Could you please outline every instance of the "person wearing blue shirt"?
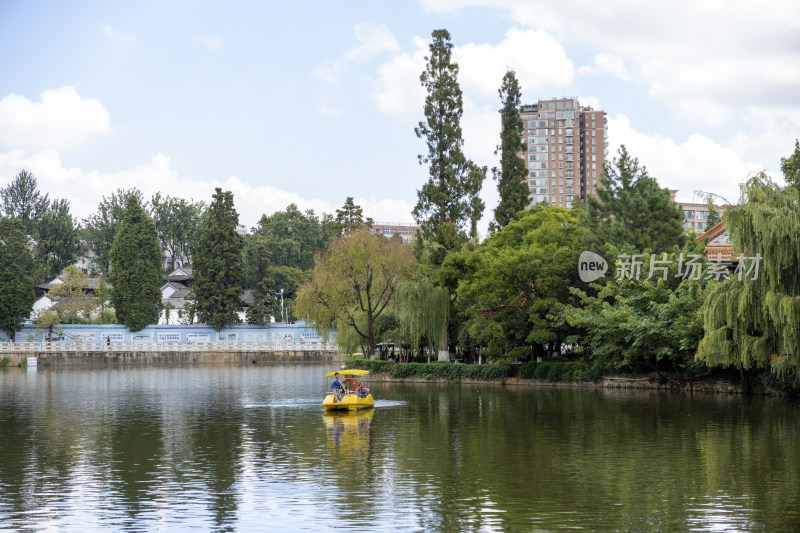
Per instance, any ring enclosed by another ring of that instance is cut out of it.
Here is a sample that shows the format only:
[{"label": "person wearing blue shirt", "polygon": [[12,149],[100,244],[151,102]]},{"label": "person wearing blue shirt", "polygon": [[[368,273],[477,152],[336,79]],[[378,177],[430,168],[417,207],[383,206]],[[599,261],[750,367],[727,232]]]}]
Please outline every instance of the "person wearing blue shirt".
[{"label": "person wearing blue shirt", "polygon": [[331,387],[334,391],[336,401],[341,400],[341,395],[342,383],[339,377],[339,373],[337,371],[334,376],[334,379]]}]

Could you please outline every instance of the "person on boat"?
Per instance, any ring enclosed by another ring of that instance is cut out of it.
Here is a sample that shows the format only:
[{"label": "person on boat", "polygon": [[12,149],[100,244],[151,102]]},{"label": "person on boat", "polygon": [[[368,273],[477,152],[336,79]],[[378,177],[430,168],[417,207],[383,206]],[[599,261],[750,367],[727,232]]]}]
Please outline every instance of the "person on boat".
[{"label": "person on boat", "polygon": [[334,391],[334,395],[337,402],[341,400],[342,394],[342,389],[343,385],[340,379],[338,371],[334,374],[334,379],[331,387]]},{"label": "person on boat", "polygon": [[357,394],[358,397],[362,398],[366,398],[369,392],[369,389],[364,386],[366,385],[362,382],[360,382],[356,390]]}]

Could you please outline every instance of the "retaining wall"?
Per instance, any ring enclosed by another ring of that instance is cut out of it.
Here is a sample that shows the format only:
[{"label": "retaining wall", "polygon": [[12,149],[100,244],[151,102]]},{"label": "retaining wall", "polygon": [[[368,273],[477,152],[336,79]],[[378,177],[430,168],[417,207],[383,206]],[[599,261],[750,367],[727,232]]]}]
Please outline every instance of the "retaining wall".
[{"label": "retaining wall", "polygon": [[26,365],[28,357],[37,357],[37,366],[43,367],[52,366],[104,366],[142,364],[195,364],[228,363],[298,362],[321,363],[340,363],[342,359],[340,353],[335,351],[201,351],[150,352],[122,351],[108,352],[94,351],[78,352],[72,351],[66,352],[49,351],[45,352],[17,353],[0,354],[0,357],[8,357],[8,366]]}]

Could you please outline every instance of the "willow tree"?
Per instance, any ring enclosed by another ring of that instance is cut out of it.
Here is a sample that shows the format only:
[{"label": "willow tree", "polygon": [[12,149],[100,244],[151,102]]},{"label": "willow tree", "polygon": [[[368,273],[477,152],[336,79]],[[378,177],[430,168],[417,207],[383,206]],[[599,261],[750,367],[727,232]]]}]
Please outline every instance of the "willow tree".
[{"label": "willow tree", "polygon": [[710,365],[738,368],[742,371],[753,368],[770,368],[780,375],[797,374],[798,357],[800,353],[800,191],[794,187],[779,188],[766,174],[762,173],[748,180],[744,190],[747,203],[728,209],[724,215],[725,226],[736,249],[741,255],[736,273],[723,282],[711,287],[703,309],[705,335],[699,345],[696,357]]},{"label": "willow tree", "polygon": [[333,240],[325,252],[317,256],[310,280],[299,288],[295,304],[297,315],[310,321],[320,333],[325,334],[332,328],[352,328],[362,340],[360,344],[366,347],[366,355],[373,357],[376,345],[376,327],[378,318],[384,313],[394,297],[399,283],[410,278],[414,269],[414,257],[408,245],[371,234],[365,229],[352,231]]},{"label": "willow tree", "polygon": [[401,334],[415,348],[426,345],[438,350],[438,360],[443,361],[449,360],[448,333],[448,325],[451,299],[449,291],[443,287],[434,287],[426,282],[406,282],[399,287],[397,301],[397,310]]}]

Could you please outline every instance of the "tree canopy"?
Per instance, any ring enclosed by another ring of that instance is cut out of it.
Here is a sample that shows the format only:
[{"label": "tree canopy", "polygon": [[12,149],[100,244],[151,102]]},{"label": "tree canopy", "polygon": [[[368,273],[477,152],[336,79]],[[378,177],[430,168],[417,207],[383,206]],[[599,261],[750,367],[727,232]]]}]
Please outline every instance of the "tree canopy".
[{"label": "tree canopy", "polygon": [[270,262],[276,266],[288,266],[306,270],[312,269],[314,262],[314,254],[318,251],[324,250],[331,238],[340,232],[340,228],[331,216],[324,214],[321,220],[312,209],[302,213],[295,204],[291,204],[283,211],[278,211],[269,216],[263,215],[259,221],[257,227],[253,229],[253,235],[263,238],[270,252]]},{"label": "tree canopy", "polygon": [[235,209],[232,193],[216,188],[200,238],[200,244],[194,260],[196,311],[200,322],[211,325],[217,330],[239,322],[238,312],[243,308],[241,302],[243,270],[243,238],[237,231],[239,216]]},{"label": "tree canopy", "polygon": [[347,197],[341,209],[336,209],[336,215],[335,219],[342,232],[346,232],[365,225],[370,226],[375,222],[372,219],[363,217],[363,209],[358,205],[354,203],[353,197]]},{"label": "tree canopy", "polygon": [[[591,290],[570,289],[579,300],[565,308],[564,316],[566,323],[576,328],[576,342],[596,360],[611,368],[631,370],[641,365],[660,373],[664,370],[680,370],[692,360],[702,333],[702,322],[699,309],[703,301],[703,288],[707,279],[691,271],[677,272],[689,257],[701,258],[702,247],[693,244],[682,249],[674,248],[668,252],[642,256],[641,276],[627,276],[620,272],[608,272],[605,282],[591,284]],[[608,246],[606,255],[613,257],[637,254],[636,250],[629,246],[621,250]],[[702,270],[702,261],[696,265]],[[663,362],[670,363],[665,369]]]},{"label": "tree canopy", "polygon": [[490,224],[490,230],[495,231],[505,226],[523,210],[527,207],[529,191],[526,181],[527,172],[524,160],[520,156],[527,148],[523,135],[523,122],[520,115],[521,95],[521,88],[513,70],[508,70],[504,76],[499,91],[502,107],[501,112],[501,143],[495,151],[495,156],[500,152],[501,160],[501,166],[499,172],[497,168],[492,169],[494,178],[497,182],[497,186],[500,199],[494,213],[494,219]]},{"label": "tree canopy", "polygon": [[27,245],[27,241],[23,224],[20,220],[1,217],[0,222],[0,328],[9,334],[13,340],[17,331],[22,328],[23,320],[30,315],[35,298],[32,273],[33,269],[33,259]]},{"label": "tree canopy", "polygon": [[112,286],[111,297],[117,319],[132,331],[138,331],[149,325],[158,323],[161,306],[161,252],[154,222],[147,213],[136,195],[128,195],[126,199],[125,214],[117,232],[110,252],[111,270],[109,277]]},{"label": "tree canopy", "polygon": [[795,140],[795,148],[792,154],[787,158],[781,158],[780,168],[788,185],[792,185],[796,187],[800,187],[800,140]]},{"label": "tree canopy", "polygon": [[175,270],[177,261],[181,258],[187,258],[191,265],[193,252],[197,247],[202,221],[202,216],[205,206],[203,202],[196,203],[180,198],[165,196],[157,193],[151,197],[150,208],[157,232],[161,248],[169,254],[170,262],[169,270]]},{"label": "tree canopy", "polygon": [[139,205],[144,205],[142,194],[137,188],[127,190],[119,189],[109,197],[103,196],[96,212],[84,220],[84,237],[90,251],[93,271],[108,276],[110,269],[110,253],[116,233],[124,217],[126,204],[129,197],[135,198]]},{"label": "tree canopy", "polygon": [[362,229],[338,237],[331,242],[326,251],[318,256],[310,280],[298,289],[296,308],[298,315],[311,321],[317,329],[324,333],[336,326],[340,332],[349,327],[360,337],[368,355],[373,355],[376,344],[376,322],[393,299],[399,282],[411,278],[414,265],[413,255],[408,246],[394,240],[388,240]]},{"label": "tree canopy", "polygon": [[77,222],[70,213],[70,206],[68,201],[63,199],[56,199],[42,215],[38,223],[38,236],[36,248],[35,259],[37,266],[37,281],[49,281],[56,277],[65,267],[74,263],[80,255],[82,248],[78,235],[78,227]]},{"label": "tree canopy", "polygon": [[638,250],[663,251],[675,245],[681,246],[685,239],[683,232],[683,214],[680,208],[670,200],[669,190],[660,188],[655,180],[649,176],[645,167],[639,165],[639,159],[630,156],[624,144],[619,150],[619,157],[615,157],[612,164],[606,164],[602,185],[597,190],[597,198],[590,195],[587,199],[587,220],[590,231],[588,245],[596,251],[601,251],[607,243],[619,247],[629,244]]},{"label": "tree canopy", "polygon": [[42,195],[38,189],[36,177],[31,173],[23,169],[16,176],[7,187],[0,188],[0,207],[6,217],[19,219],[27,236],[36,238],[38,221],[49,206],[48,194]]},{"label": "tree canopy", "polygon": [[466,264],[473,274],[459,282],[458,296],[467,309],[467,326],[471,337],[487,348],[487,354],[501,357],[527,355],[533,359],[558,350],[567,333],[555,319],[564,305],[572,300],[569,288],[578,284],[578,262],[584,230],[579,222],[578,212],[558,207],[536,207],[488,238],[466,257]]}]

